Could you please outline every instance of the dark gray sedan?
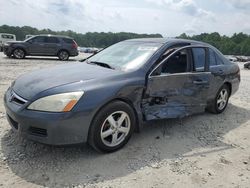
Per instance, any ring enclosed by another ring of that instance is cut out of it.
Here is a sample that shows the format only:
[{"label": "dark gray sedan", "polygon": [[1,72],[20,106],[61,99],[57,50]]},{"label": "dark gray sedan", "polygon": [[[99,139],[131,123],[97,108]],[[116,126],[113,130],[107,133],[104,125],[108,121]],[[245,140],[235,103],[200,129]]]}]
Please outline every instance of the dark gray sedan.
[{"label": "dark gray sedan", "polygon": [[169,118],[180,118],[207,110],[217,114],[223,112],[227,106],[229,97],[238,90],[240,81],[240,71],[238,65],[229,61],[214,47],[204,43],[193,41],[177,39],[161,39],[136,39],[124,41],[111,46],[82,62],[67,64],[47,69],[39,70],[21,76],[11,84],[4,97],[4,102],[9,123],[16,132],[30,139],[47,144],[60,145],[87,142],[97,150],[105,152],[113,152],[126,144],[134,131],[139,131],[144,121]]}]

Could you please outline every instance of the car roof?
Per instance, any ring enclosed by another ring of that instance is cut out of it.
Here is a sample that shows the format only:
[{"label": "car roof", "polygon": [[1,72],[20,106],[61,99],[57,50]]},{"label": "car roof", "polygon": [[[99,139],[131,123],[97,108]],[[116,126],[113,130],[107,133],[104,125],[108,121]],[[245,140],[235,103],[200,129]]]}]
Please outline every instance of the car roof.
[{"label": "car roof", "polygon": [[53,37],[63,38],[74,39],[68,36],[60,35],[44,34],[40,34],[38,35],[34,35],[36,36],[40,36]]},{"label": "car roof", "polygon": [[2,34],[5,35],[11,35],[15,36],[15,34],[5,33],[0,33],[1,36]]},{"label": "car roof", "polygon": [[147,43],[150,42],[154,43],[169,44],[187,43],[188,43],[192,45],[196,45],[211,46],[208,44],[203,42],[191,40],[185,39],[169,38],[139,38],[135,39],[130,39],[125,41],[131,42],[129,41],[134,42],[143,42]]}]

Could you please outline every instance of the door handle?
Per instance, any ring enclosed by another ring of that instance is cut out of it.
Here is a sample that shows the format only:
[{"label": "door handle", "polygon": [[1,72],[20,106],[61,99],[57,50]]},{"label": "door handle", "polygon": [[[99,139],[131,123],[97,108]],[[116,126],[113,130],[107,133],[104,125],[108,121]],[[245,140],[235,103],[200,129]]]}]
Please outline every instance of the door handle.
[{"label": "door handle", "polygon": [[208,82],[209,81],[200,80],[197,80],[193,81],[194,84],[199,85],[207,84]]}]

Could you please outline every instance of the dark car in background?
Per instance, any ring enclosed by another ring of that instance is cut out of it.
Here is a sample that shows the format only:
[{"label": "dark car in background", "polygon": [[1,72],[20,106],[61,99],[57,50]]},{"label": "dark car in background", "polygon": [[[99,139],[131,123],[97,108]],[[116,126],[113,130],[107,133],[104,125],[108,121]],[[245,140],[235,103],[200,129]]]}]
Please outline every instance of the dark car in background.
[{"label": "dark car in background", "polygon": [[250,62],[246,63],[244,65],[245,70],[246,69],[250,69]]},{"label": "dark car in background", "polygon": [[238,65],[228,60],[215,48],[208,44],[194,41],[177,39],[161,39],[136,39],[120,42],[101,51],[82,62],[61,65],[53,68],[39,70],[21,76],[11,84],[4,97],[7,118],[14,131],[30,139],[46,144],[59,145],[87,142],[97,150],[105,152],[112,152],[124,146],[128,141],[134,131],[139,131],[144,121],[171,118],[179,118],[203,112],[207,110],[217,114],[221,113],[226,109],[229,97],[238,90],[240,81],[240,71]]},{"label": "dark car in background", "polygon": [[25,58],[25,56],[56,56],[61,60],[68,60],[70,56],[77,56],[78,54],[78,49],[77,51],[78,46],[76,42],[71,38],[66,36],[48,35],[38,35],[27,39],[23,41],[18,41],[8,42],[4,44],[4,54],[9,57],[13,56],[14,58],[21,59]]}]

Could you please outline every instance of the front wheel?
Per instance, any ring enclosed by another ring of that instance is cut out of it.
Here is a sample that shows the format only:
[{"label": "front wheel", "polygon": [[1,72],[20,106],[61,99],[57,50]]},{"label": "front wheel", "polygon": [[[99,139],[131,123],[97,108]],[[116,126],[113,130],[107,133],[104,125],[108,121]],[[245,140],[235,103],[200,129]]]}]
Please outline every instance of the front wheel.
[{"label": "front wheel", "polygon": [[135,121],[136,123],[134,112],[129,105],[125,103],[120,101],[115,102],[111,103],[106,106],[98,113],[94,119],[90,128],[88,141],[91,146],[98,151],[105,152],[112,152],[117,150],[123,147],[127,143],[130,138],[135,126]]},{"label": "front wheel", "polygon": [[14,50],[13,53],[14,58],[19,59],[23,59],[25,56],[25,51],[23,49],[19,48],[18,48]]},{"label": "front wheel", "polygon": [[65,61],[69,59],[69,53],[67,51],[63,50],[61,50],[58,54],[58,58],[63,61]]},{"label": "front wheel", "polygon": [[227,85],[223,85],[219,90],[217,94],[215,99],[214,100],[211,107],[209,109],[210,112],[218,114],[223,112],[226,108],[228,104],[228,102],[230,95],[230,91],[228,86]]}]

